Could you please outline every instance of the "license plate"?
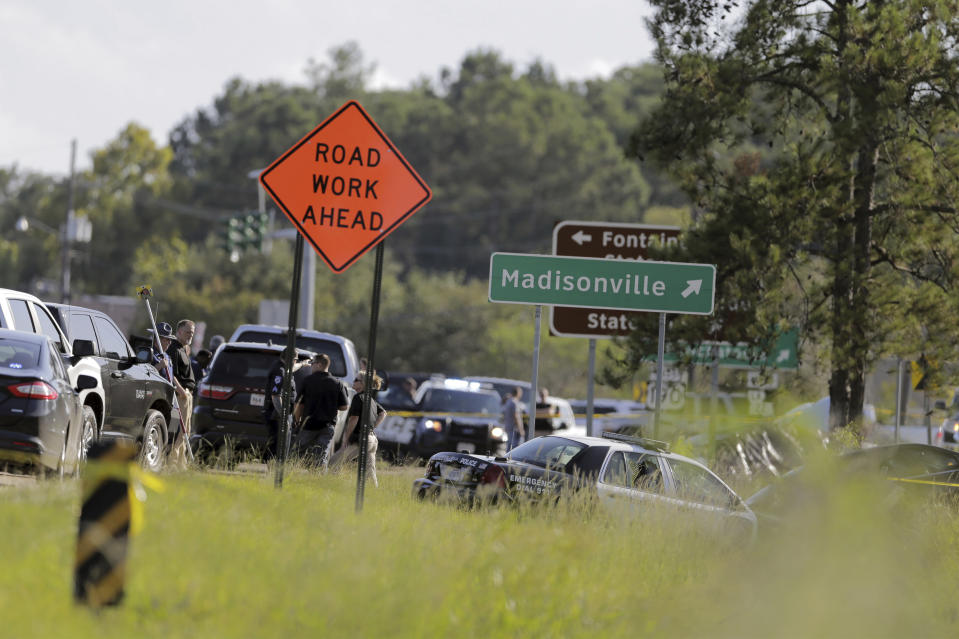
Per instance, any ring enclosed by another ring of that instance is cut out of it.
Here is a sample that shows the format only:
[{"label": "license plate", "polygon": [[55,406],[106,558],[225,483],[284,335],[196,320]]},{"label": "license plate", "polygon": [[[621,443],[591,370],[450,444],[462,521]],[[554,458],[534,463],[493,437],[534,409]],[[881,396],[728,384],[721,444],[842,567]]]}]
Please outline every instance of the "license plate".
[{"label": "license plate", "polygon": [[264,404],[265,395],[263,394],[254,393],[250,395],[250,404],[254,406],[263,406]]},{"label": "license plate", "polygon": [[470,453],[474,453],[476,449],[474,443],[468,442],[462,442],[457,445],[456,451],[459,452]]},{"label": "license plate", "polygon": [[465,469],[461,468],[456,468],[445,466],[440,468],[440,473],[443,478],[449,481],[460,481],[464,475]]}]

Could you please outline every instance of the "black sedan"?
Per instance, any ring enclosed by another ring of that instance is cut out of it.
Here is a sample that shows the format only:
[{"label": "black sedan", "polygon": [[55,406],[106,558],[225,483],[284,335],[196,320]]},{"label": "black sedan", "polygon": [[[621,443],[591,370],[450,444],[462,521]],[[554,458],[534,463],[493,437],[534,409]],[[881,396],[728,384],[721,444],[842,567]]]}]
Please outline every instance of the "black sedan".
[{"label": "black sedan", "polygon": [[63,473],[76,471],[85,454],[84,442],[92,438],[83,436],[84,421],[79,391],[97,386],[96,378],[82,374],[78,379],[78,389],[71,386],[61,355],[46,336],[0,328],[0,459],[8,465],[52,470]]},{"label": "black sedan", "polygon": [[667,508],[720,516],[751,536],[755,535],[757,519],[742,499],[709,469],[694,460],[669,452],[667,445],[652,440],[613,433],[604,433],[602,438],[571,436],[550,436],[536,438],[517,447],[503,458],[448,452],[433,455],[427,464],[425,476],[414,481],[413,495],[419,498],[436,497],[446,494],[465,501],[515,501],[525,498],[554,500],[565,493],[584,489],[594,492],[604,505],[626,505],[659,504]]},{"label": "black sedan", "polygon": [[[892,506],[904,492],[925,497],[947,496],[951,501],[959,497],[959,452],[930,445],[915,443],[901,443],[854,450],[840,455],[836,460],[837,473],[834,479],[840,481],[864,478],[880,479],[879,487],[888,491],[887,503]],[[747,499],[747,503],[757,514],[764,527],[777,528],[789,512],[809,505],[810,484],[803,466],[789,472],[778,481],[763,488]]]}]

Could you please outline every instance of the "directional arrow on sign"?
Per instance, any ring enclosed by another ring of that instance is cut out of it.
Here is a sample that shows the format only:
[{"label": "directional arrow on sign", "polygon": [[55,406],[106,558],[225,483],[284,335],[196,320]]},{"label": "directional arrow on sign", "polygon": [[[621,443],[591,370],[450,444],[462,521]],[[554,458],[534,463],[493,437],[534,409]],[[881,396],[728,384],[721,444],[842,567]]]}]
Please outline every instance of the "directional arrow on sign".
[{"label": "directional arrow on sign", "polygon": [[585,242],[589,242],[592,240],[592,236],[588,234],[584,233],[580,230],[571,237],[578,245],[582,246]]},{"label": "directional arrow on sign", "polygon": [[702,286],[702,280],[688,280],[687,283],[687,287],[682,293],[682,297],[685,298],[692,294],[699,294]]}]

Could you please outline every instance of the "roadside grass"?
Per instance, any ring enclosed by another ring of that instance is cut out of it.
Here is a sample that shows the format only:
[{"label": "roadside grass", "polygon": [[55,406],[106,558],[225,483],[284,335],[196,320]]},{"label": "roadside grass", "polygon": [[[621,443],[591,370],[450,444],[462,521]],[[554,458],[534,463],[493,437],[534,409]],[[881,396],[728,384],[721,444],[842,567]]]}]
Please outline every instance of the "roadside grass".
[{"label": "roadside grass", "polygon": [[125,599],[119,607],[95,612],[72,604],[71,585],[79,499],[79,482],[44,481],[32,486],[0,489],[0,537],[4,557],[0,574],[0,611],[4,637],[407,637],[440,636],[493,637],[846,637],[955,636],[959,627],[959,518],[954,507],[934,507],[902,497],[891,504],[889,494],[867,483],[838,486],[826,463],[805,487],[803,502],[811,505],[750,545],[721,535],[714,525],[656,509],[609,511],[582,497],[551,506],[465,509],[442,503],[421,503],[410,498],[411,481],[423,471],[416,466],[379,468],[380,488],[367,485],[363,512],[354,512],[355,470],[323,475],[295,467],[276,491],[272,475],[183,472],[162,475],[166,490],[147,495],[144,531],[130,542]]}]

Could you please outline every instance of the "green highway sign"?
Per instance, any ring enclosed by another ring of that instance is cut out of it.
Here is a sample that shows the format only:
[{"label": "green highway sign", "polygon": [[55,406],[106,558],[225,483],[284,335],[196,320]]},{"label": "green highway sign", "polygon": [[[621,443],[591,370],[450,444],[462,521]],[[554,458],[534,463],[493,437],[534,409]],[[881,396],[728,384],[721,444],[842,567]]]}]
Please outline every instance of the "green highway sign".
[{"label": "green highway sign", "polygon": [[[713,346],[718,347],[719,367],[753,369],[764,368],[784,370],[794,370],[798,368],[798,351],[799,333],[795,327],[779,335],[768,353],[744,343],[705,341],[687,349],[687,354],[691,356],[691,363],[708,365],[713,363]],[[678,356],[674,353],[665,353],[664,360],[670,362],[678,361]]]},{"label": "green highway sign", "polygon": [[493,253],[490,262],[489,301],[495,302],[687,314],[712,314],[715,286],[715,265],[625,260],[510,253]]}]

